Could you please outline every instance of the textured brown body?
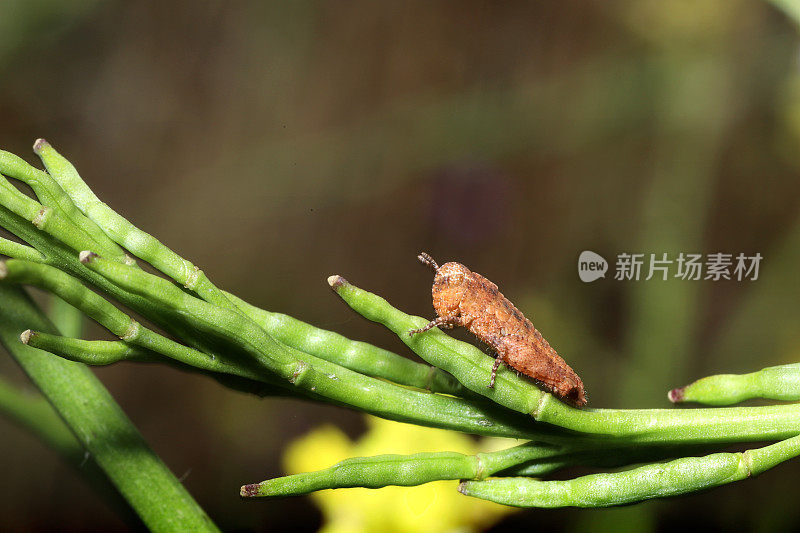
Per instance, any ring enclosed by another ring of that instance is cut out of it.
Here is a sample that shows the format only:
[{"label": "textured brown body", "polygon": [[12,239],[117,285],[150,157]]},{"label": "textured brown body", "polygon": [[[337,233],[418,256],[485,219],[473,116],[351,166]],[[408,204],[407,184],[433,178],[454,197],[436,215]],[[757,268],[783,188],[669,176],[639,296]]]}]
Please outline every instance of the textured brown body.
[{"label": "textured brown body", "polygon": [[439,267],[424,253],[419,259],[426,262],[428,258],[436,270],[432,291],[434,309],[440,318],[430,324],[448,327],[463,326],[495,351],[500,361],[512,368],[538,381],[548,390],[574,405],[581,406],[587,404],[583,382],[534,327],[532,323],[506,298],[499,291],[496,285],[481,275],[473,272],[460,263],[450,262]]}]

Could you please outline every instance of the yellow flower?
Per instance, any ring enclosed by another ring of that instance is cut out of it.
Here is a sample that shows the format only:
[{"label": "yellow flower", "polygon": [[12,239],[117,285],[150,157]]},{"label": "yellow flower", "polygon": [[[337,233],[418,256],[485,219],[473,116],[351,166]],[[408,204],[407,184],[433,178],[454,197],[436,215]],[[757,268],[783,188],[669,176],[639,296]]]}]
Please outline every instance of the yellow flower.
[{"label": "yellow flower", "polygon": [[[321,531],[328,533],[351,533],[368,531],[429,533],[451,531],[467,532],[484,529],[514,509],[466,497],[457,492],[458,481],[440,481],[414,487],[388,487],[380,489],[367,489],[357,488],[319,491],[310,495],[323,512],[325,522]],[[286,472],[292,474],[323,469],[349,457],[385,454],[409,454],[423,452],[450,451],[471,454],[514,445],[515,441],[500,439],[485,439],[479,443],[463,434],[367,417],[369,431],[357,442],[353,442],[336,427],[328,425],[318,428],[289,446],[284,457]]]}]

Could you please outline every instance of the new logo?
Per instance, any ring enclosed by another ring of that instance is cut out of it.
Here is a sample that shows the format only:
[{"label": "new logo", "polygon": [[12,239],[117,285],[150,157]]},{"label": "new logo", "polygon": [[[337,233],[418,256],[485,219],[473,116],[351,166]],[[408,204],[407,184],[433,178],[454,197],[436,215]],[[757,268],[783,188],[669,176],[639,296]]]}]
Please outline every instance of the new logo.
[{"label": "new logo", "polygon": [[586,250],[581,253],[578,259],[578,272],[580,279],[584,282],[592,282],[600,278],[604,278],[608,268],[608,262],[601,256],[594,252]]}]

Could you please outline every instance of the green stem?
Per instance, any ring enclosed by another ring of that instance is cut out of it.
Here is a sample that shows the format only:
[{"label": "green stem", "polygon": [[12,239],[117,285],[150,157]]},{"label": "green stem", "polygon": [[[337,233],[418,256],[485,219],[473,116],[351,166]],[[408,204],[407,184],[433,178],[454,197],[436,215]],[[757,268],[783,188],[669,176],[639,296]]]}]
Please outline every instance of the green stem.
[{"label": "green stem", "polygon": [[574,450],[566,449],[563,453],[524,464],[517,465],[498,473],[499,476],[508,477],[514,476],[521,477],[541,477],[567,467],[583,466],[588,467],[615,468],[642,463],[667,460],[690,455],[714,452],[714,446],[706,444],[699,445],[639,446],[608,446],[604,447],[590,446],[581,446]]},{"label": "green stem", "polygon": [[516,507],[603,507],[626,504],[654,498],[673,496],[705,489],[741,480],[758,474],[800,454],[800,435],[772,445],[739,453],[719,453],[701,457],[685,457],[665,463],[651,464],[622,472],[593,474],[563,481],[543,481],[527,478],[501,478],[484,481],[464,481],[458,490],[466,495]]},{"label": "green stem", "polygon": [[216,527],[169,470],[152,451],[124,413],[103,386],[85,366],[65,361],[20,343],[18,337],[20,331],[30,328],[46,331],[54,331],[52,324],[41,315],[22,289],[0,285],[0,340],[47,398],[75,435],[150,529],[156,531],[215,531]]},{"label": "green stem", "polygon": [[[189,295],[167,281],[138,269],[103,259],[95,254],[81,252],[82,262],[94,271],[104,276],[125,290],[137,293],[174,311],[185,318],[191,326],[205,333],[220,337],[243,348],[261,367],[274,373],[300,390],[386,418],[455,430],[471,425],[471,432],[478,434],[496,434],[502,423],[494,424],[481,409],[472,411],[478,418],[468,419],[464,407],[467,402],[439,395],[420,393],[360,374],[308,354],[301,353],[276,341],[253,322],[237,312],[221,308]],[[537,428],[531,428],[525,434],[538,433]]]},{"label": "green stem", "polygon": [[[0,278],[10,282],[30,284],[56,294],[128,342],[204,370],[228,373],[295,390],[302,395],[360,409],[385,418],[477,434],[546,440],[563,439],[564,435],[549,428],[532,425],[522,417],[483,402],[415,391],[362,375],[306,354],[302,354],[274,341],[274,355],[280,355],[282,364],[294,364],[304,379],[281,379],[267,372],[269,361],[256,351],[261,367],[256,367],[205,354],[159,335],[137,323],[117,308],[67,274],[47,265],[16,260],[0,263]],[[157,283],[158,289],[144,292],[155,299],[163,298],[167,305],[176,305],[181,314],[206,331],[217,331],[218,326],[227,324],[224,330],[232,332],[228,337],[229,342],[241,342],[250,334],[266,335],[261,329],[248,333],[246,327],[250,322],[237,313],[219,308],[189,295],[164,279],[147,274],[140,269],[95,257],[89,264],[103,268],[109,276],[118,269],[139,281],[131,289],[139,290],[146,285],[145,280]],[[68,346],[63,345],[60,349],[66,351]],[[180,306],[183,298],[187,306]]]},{"label": "green stem", "polygon": [[[356,394],[362,397],[355,405],[347,400],[334,401],[339,404],[364,410],[389,419],[405,421],[433,427],[441,427],[469,433],[520,438],[560,439],[559,432],[549,428],[532,426],[523,418],[477,401],[469,401],[432,394],[418,393],[377,380],[365,381],[357,377],[354,384],[347,380],[340,384]],[[177,320],[177,315],[148,299],[121,288],[104,277],[84,267],[71,252],[56,239],[36,229],[19,216],[0,206],[0,225],[46,253],[48,265],[64,270],[109,294],[117,300],[171,332],[178,332],[181,339],[191,341],[200,337],[200,333],[188,327],[177,330],[183,324]],[[330,371],[326,375],[340,376],[342,367],[328,363]],[[31,284],[46,288],[41,275],[39,280],[30,280]],[[76,293],[75,297],[80,299],[83,293]],[[79,308],[79,303],[73,300],[72,304]],[[306,391],[315,388],[310,383]],[[390,396],[396,401],[387,401]]]},{"label": "green stem", "polygon": [[[47,263],[77,275],[93,285],[97,286],[140,313],[154,320],[160,325],[172,331],[176,328],[176,321],[169,316],[165,321],[164,312],[147,299],[124,290],[80,266],[76,260],[59,245],[18,219],[17,216],[24,218],[36,218],[37,203],[15,190],[6,197],[2,197],[4,206],[16,201],[21,205],[14,204],[21,215],[13,215],[0,209],[0,223],[23,239],[34,244],[39,250],[47,250]],[[51,236],[60,241],[71,243],[73,248],[80,243],[87,244],[85,238],[76,235],[75,229],[62,224],[54,230],[49,226]],[[444,380],[434,375],[434,389],[447,389]],[[193,339],[197,334],[190,330],[181,332],[184,338]]]},{"label": "green stem", "polygon": [[54,451],[84,479],[117,513],[120,517],[134,529],[142,528],[141,520],[117,491],[89,453],[77,439],[47,400],[39,394],[23,391],[0,378],[0,414],[7,417],[21,428],[29,432]]},{"label": "green stem", "polygon": [[256,307],[229,293],[225,293],[229,300],[270,335],[283,344],[362,374],[384,379],[396,383],[425,390],[459,396],[472,393],[466,389],[452,376],[435,367],[418,363],[389,351],[364,342],[351,340],[337,333],[321,329],[284,314],[270,312]]},{"label": "green stem", "polygon": [[83,325],[83,315],[81,311],[55,295],[52,295],[50,304],[49,317],[58,330],[62,335],[70,337],[77,337],[81,336]]},{"label": "green stem", "polygon": [[40,262],[44,260],[44,255],[32,247],[10,240],[6,238],[0,237],[0,255],[4,255],[12,258],[16,258]]},{"label": "green stem", "polygon": [[[45,254],[45,263],[79,278],[90,285],[97,287],[140,314],[148,318],[172,334],[195,346],[204,346],[204,340],[198,333],[187,326],[168,311],[154,304],[146,298],[121,289],[107,280],[84,267],[79,261],[74,251],[62,244],[61,239],[66,241],[74,239],[58,233],[50,235],[38,230],[23,218],[0,206],[0,225],[34,246]],[[9,199],[0,192],[0,204]],[[70,227],[65,227],[61,230],[71,232]]]},{"label": "green stem", "polygon": [[[10,153],[0,150],[0,172],[24,182],[32,188],[40,201],[39,210],[47,209],[54,213],[49,216],[55,216],[74,227],[97,248],[117,260],[126,260],[125,252],[107,237],[96,225],[81,214],[69,198],[50,175],[27,164],[24,160]],[[26,196],[21,194],[7,180],[3,179],[3,187],[7,194],[13,194],[15,190],[19,196]]]},{"label": "green stem", "polygon": [[[109,237],[184,286],[194,291],[205,300],[225,308],[235,308],[225,294],[215,287],[202,271],[178,255],[152,236],[140,230],[97,198],[80,176],[74,166],[43,139],[38,139],[34,145],[34,151],[40,156],[46,167],[55,179],[54,184],[60,190],[65,190],[75,205],[103,230]],[[453,394],[458,393],[461,388],[455,380],[438,370],[420,365],[390,353],[371,354],[364,346],[351,346],[354,350],[348,353],[340,349],[349,341],[333,333],[325,332],[324,338],[296,334],[300,326],[310,326],[285,316],[277,330],[285,333],[284,338],[289,337],[294,343],[286,343],[313,354],[338,354],[346,358],[343,366],[359,372],[369,369],[367,374],[415,387]],[[240,301],[237,306],[253,313],[257,310]],[[320,349],[321,345],[313,343],[316,339],[327,346],[334,344],[334,350]],[[257,318],[273,323],[277,316],[266,317],[262,314]],[[29,168],[34,171],[49,177],[46,173]],[[295,346],[304,338],[303,346]],[[341,364],[341,356],[335,362]],[[102,250],[91,250],[102,254]]]},{"label": "green stem", "polygon": [[[87,226],[96,228],[95,221],[112,238],[184,286],[193,290],[206,300],[226,308],[233,307],[226,294],[221,293],[194,265],[180,257],[156,239],[138,229],[99,200],[83,181],[74,166],[42,138],[34,143],[34,151],[40,156],[55,180],[48,174],[32,167],[16,156],[6,153],[6,158],[14,162],[4,166],[10,174],[35,186],[38,196],[47,198],[64,196],[64,206],[87,213],[92,220],[85,220]],[[463,388],[451,377],[436,369],[415,363],[391,353],[362,343],[353,343],[334,333],[316,330],[317,335],[306,335],[313,332],[311,326],[282,315],[268,314],[239,300],[236,306],[266,326],[275,326],[267,332],[281,332],[290,345],[318,356],[324,355],[347,368],[406,385],[452,394],[464,393]],[[33,216],[36,206],[28,199],[31,206],[25,213],[27,219]],[[103,253],[102,249],[92,250]]]},{"label": "green stem", "polygon": [[20,335],[20,340],[25,344],[49,352],[62,358],[92,366],[102,366],[124,361],[144,363],[161,362],[187,372],[201,373],[218,381],[226,387],[259,396],[288,396],[291,389],[274,380],[270,380],[248,369],[218,363],[217,367],[205,369],[190,365],[178,358],[165,359],[161,354],[124,341],[89,341],[27,330]]},{"label": "green stem", "polygon": [[[148,351],[158,353],[187,365],[211,372],[227,373],[272,384],[283,384],[262,372],[255,372],[241,365],[234,365],[224,360],[178,343],[143,326],[96,293],[88,289],[69,274],[47,265],[12,259],[0,265],[0,279],[8,282],[30,284],[48,291],[72,305],[125,341]],[[94,362],[99,365],[104,360],[122,359],[128,355],[119,350],[125,345],[101,343],[87,346],[84,341],[46,335],[39,337],[29,333],[23,340],[46,343],[58,352],[82,358],[82,362]],[[95,349],[94,356],[80,355],[81,349]],[[128,269],[139,270],[126,265]]]},{"label": "green stem", "polygon": [[534,415],[547,394],[512,371],[502,366],[498,369],[494,388],[488,388],[494,360],[473,345],[453,339],[437,328],[412,336],[408,332],[425,326],[429,321],[423,318],[405,314],[393,307],[383,298],[356,287],[340,276],[330,276],[328,281],[332,289],[352,308],[364,317],[382,324],[398,335],[400,339],[425,361],[449,373],[470,390],[512,410]]},{"label": "green stem", "polygon": [[85,450],[75,437],[64,424],[52,407],[41,395],[23,391],[0,378],[0,412],[14,422],[34,435],[40,440],[45,443],[71,464],[80,464],[85,458]]},{"label": "green stem", "polygon": [[89,243],[95,244],[91,238],[61,215],[62,214],[51,207],[46,207],[32,198],[23,194],[0,174],[0,203],[16,215],[24,219],[49,235],[59,237],[60,241],[74,249],[78,249],[82,244]]},{"label": "green stem", "polygon": [[384,455],[346,459],[327,469],[282,477],[242,486],[240,492],[241,497],[273,497],[305,494],[316,490],[353,487],[378,488],[392,485],[399,486],[413,486],[439,480],[482,479],[495,473],[521,463],[553,456],[561,451],[558,447],[545,444],[527,443],[522,445],[495,452],[470,455],[453,452],[418,453],[411,455]]},{"label": "green stem", "polygon": [[103,366],[123,361],[140,362],[154,362],[164,360],[159,354],[124,341],[89,341],[27,330],[19,336],[22,343],[41,350],[49,352],[71,361],[80,362],[92,366]]},{"label": "green stem", "polygon": [[700,379],[686,386],[674,389],[669,392],[668,397],[673,403],[688,402],[695,402],[710,405],[730,405],[754,398],[761,398],[784,401],[795,401],[800,400],[800,363],[769,367],[756,372],[741,375],[731,374],[714,375]]},{"label": "green stem", "polygon": [[410,455],[385,455],[346,459],[327,469],[277,478],[242,486],[239,493],[243,497],[281,497],[305,494],[318,490],[353,487],[376,488],[388,486],[413,486],[435,481],[464,479],[481,480],[493,475],[542,476],[566,467],[579,465],[588,466],[617,467],[640,462],[671,458],[700,449],[707,451],[708,447],[611,447],[601,446],[579,439],[559,445],[530,442],[515,447],[494,452],[469,455],[452,452],[421,453]]},{"label": "green stem", "polygon": [[[204,346],[204,340],[196,335],[191,329],[182,327],[180,323],[153,305],[146,299],[121,291],[101,277],[94,274],[79,264],[73,251],[94,247],[97,243],[89,237],[86,231],[67,220],[51,208],[47,208],[23,194],[0,175],[0,225],[35,247],[44,254],[46,263],[68,272],[102,289],[143,315],[147,316],[171,333],[198,347]],[[126,257],[125,263],[134,264],[132,259]],[[94,225],[90,220],[83,218],[87,225]]]},{"label": "green stem", "polygon": [[[229,309],[233,307],[222,292],[210,281],[200,269],[174,252],[150,234],[140,230],[101,201],[84,182],[73,165],[43,139],[38,139],[34,145],[34,151],[39,155],[49,172],[81,211],[98,226],[112,240],[147,262],[185,287],[195,292],[204,300]],[[92,251],[103,253],[102,249]]]},{"label": "green stem", "polygon": [[[116,290],[100,276],[94,276],[86,269],[79,266],[72,253],[64,248],[64,244],[73,250],[97,247],[97,241],[90,237],[88,229],[97,227],[92,221],[79,214],[74,223],[49,207],[45,207],[21,193],[0,176],[0,204],[13,213],[9,213],[4,209],[0,209],[0,222],[4,227],[46,254],[47,263],[76,275],[89,282],[102,288],[127,305],[155,321],[164,328],[197,346],[203,346],[204,342],[189,330],[180,327],[172,317],[165,317],[162,311],[153,307],[146,299]],[[21,161],[26,168],[13,170],[22,177],[25,172],[41,172]],[[46,234],[36,231],[18,218],[31,223]],[[126,255],[121,262],[134,263]],[[56,183],[53,188],[61,190]],[[119,258],[115,250],[113,256]],[[219,301],[224,303],[224,298]]]},{"label": "green stem", "polygon": [[[437,370],[396,357],[389,364],[377,365],[377,377],[395,378],[401,383],[424,388],[429,383],[432,390],[456,394],[461,388],[452,378]],[[375,360],[369,352],[379,350],[374,347],[347,345],[349,341],[343,338],[336,339],[331,334],[322,340],[330,345],[328,341],[339,340],[328,353],[333,354],[328,358],[335,360],[343,358],[358,370],[367,370]],[[153,317],[153,313],[146,313],[154,310],[146,298],[131,303],[131,294],[122,294],[114,287],[109,287],[107,283],[98,282],[97,278],[87,277],[85,269],[75,267],[70,259],[65,259],[57,250],[50,255],[59,255],[48,262],[52,264],[55,259],[60,269],[67,265],[69,271],[80,275],[84,279],[99,286],[117,298],[141,312],[144,306],[146,316]],[[40,206],[14,189],[9,194],[9,198],[4,198],[4,203],[9,204],[15,201],[16,213],[27,219],[35,218]],[[60,223],[54,230],[52,225],[48,227],[52,236],[62,241],[67,242],[74,248],[80,243],[88,243],[85,238],[78,236],[76,228]],[[29,229],[12,224],[12,230],[22,238],[31,238]],[[293,337],[298,341],[303,338],[290,331],[288,327],[283,330],[285,337]],[[364,348],[364,352],[346,351],[355,347]],[[160,325],[171,328],[175,325],[159,321]],[[321,352],[323,347],[318,344],[316,351]],[[37,234],[33,239],[43,240]],[[338,348],[345,350],[337,353]],[[393,364],[398,361],[404,361],[399,364]],[[294,324],[284,324],[289,327]],[[144,259],[153,259],[149,256]],[[45,249],[53,247],[44,246]]]},{"label": "green stem", "polygon": [[424,318],[408,315],[391,306],[386,300],[352,285],[339,276],[333,276],[329,280],[333,288],[351,308],[366,318],[381,323],[394,332],[424,360],[447,371],[473,391],[482,394],[511,409],[531,415],[534,419],[574,431],[623,440],[629,443],[687,443],[751,441],[788,438],[800,432],[800,405],[684,410],[648,409],[636,410],[601,409],[578,409],[569,407],[508,371],[498,373],[494,391],[486,388],[491,371],[492,360],[473,346],[451,338],[436,328],[410,338],[407,332],[428,323]]}]

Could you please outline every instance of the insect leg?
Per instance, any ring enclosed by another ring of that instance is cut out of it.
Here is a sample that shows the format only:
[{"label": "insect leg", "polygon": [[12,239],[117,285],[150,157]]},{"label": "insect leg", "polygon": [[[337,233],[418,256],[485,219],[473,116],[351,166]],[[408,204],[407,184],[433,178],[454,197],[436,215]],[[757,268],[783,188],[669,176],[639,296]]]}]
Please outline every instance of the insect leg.
[{"label": "insect leg", "polygon": [[446,329],[450,329],[456,326],[462,325],[458,317],[438,317],[422,328],[414,330],[409,331],[409,336],[413,336],[415,334],[424,332],[435,327],[438,327]]},{"label": "insect leg", "polygon": [[494,388],[495,380],[497,371],[501,362],[501,358],[500,354],[497,354],[492,369],[490,381],[488,388]]}]

